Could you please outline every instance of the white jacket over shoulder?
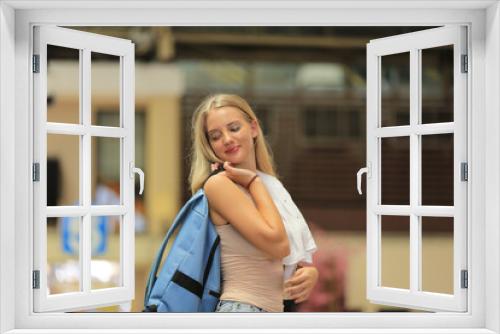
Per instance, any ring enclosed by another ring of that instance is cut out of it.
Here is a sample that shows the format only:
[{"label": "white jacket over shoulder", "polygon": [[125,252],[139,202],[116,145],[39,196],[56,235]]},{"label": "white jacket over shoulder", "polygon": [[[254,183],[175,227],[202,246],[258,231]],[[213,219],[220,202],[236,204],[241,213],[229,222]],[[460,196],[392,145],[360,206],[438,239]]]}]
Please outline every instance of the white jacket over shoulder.
[{"label": "white jacket over shoulder", "polygon": [[281,216],[288,236],[290,248],[290,254],[283,259],[283,265],[294,268],[299,262],[312,263],[312,254],[316,251],[317,247],[309,228],[303,216],[298,208],[293,201],[290,195],[281,182],[274,176],[258,171],[257,173],[263,182],[271,196]]}]

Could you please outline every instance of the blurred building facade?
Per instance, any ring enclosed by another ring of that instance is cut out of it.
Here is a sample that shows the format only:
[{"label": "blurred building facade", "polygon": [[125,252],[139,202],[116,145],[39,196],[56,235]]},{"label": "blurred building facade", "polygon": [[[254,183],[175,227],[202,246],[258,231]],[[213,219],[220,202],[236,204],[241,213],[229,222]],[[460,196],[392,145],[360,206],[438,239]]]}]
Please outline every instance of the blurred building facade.
[{"label": "blurred building facade", "polygon": [[[280,178],[312,227],[321,247],[318,257],[321,279],[318,294],[332,292],[323,304],[305,305],[303,310],[328,311],[379,311],[385,308],[367,302],[365,290],[366,258],[365,242],[366,220],[365,197],[356,193],[356,173],[366,162],[366,44],[372,39],[423,29],[408,27],[82,27],[78,29],[132,40],[136,46],[136,165],[146,173],[145,195],[137,198],[136,210],[143,215],[143,227],[136,232],[136,297],[131,311],[140,311],[146,276],[157,247],[180,207],[190,196],[188,185],[191,117],[196,106],[206,95],[221,92],[238,94],[248,101],[262,122],[264,133],[270,143]],[[75,117],[67,110],[78,110],[78,70],[78,55],[54,48],[49,53],[49,121],[69,121]],[[424,118],[428,122],[452,121],[453,81],[449,50],[445,48],[426,56],[426,70],[422,79],[426,84],[423,92]],[[422,153],[424,198],[432,205],[452,205],[453,181],[449,171],[453,166],[453,138],[427,138]],[[425,232],[425,243],[424,280],[430,290],[448,293],[451,286],[453,230],[447,222],[429,225]],[[119,61],[96,54],[92,64],[92,113],[97,125],[119,124]],[[409,145],[406,138],[398,138],[382,142],[382,201],[386,204],[404,204],[409,201]],[[408,124],[409,116],[409,61],[403,56],[390,58],[383,71],[383,124],[394,125]],[[78,145],[64,143],[55,136],[48,139],[48,156],[59,167],[52,178],[51,198],[59,205],[73,202],[78,192]],[[406,287],[409,272],[397,269],[409,265],[409,225],[394,219],[386,224],[383,250],[384,272],[392,286]],[[94,140],[93,189],[104,184],[118,193],[120,173],[116,166],[120,148],[119,143]],[[55,264],[67,258],[57,248],[60,242],[54,225],[49,260]],[[444,279],[431,278],[436,269]],[[108,254],[101,257],[113,259],[117,256]]]}]

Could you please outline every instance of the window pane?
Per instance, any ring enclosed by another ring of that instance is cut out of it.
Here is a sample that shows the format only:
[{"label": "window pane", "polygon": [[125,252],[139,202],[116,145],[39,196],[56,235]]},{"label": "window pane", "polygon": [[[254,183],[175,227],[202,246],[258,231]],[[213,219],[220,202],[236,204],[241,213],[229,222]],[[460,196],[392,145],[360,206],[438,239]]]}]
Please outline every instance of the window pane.
[{"label": "window pane", "polygon": [[47,45],[47,122],[74,123],[80,123],[79,94],[80,87],[79,58],[80,50],[51,45]]},{"label": "window pane", "polygon": [[[136,109],[134,118],[135,120],[135,165],[138,167],[143,168],[145,163],[145,136],[146,112]],[[105,126],[114,126],[115,124],[119,124],[119,119],[120,115],[118,110],[99,109],[97,112],[98,124]],[[258,119],[262,122],[262,117]]]},{"label": "window pane", "polygon": [[409,165],[410,162],[409,149],[410,142],[408,137],[394,137],[390,138],[381,138],[381,203],[387,205],[409,205],[410,198],[409,197],[410,176]]},{"label": "window pane", "polygon": [[80,291],[80,282],[81,274],[79,262],[79,245],[81,217],[64,217],[60,218],[47,218],[47,278],[48,294],[55,294]]},{"label": "window pane", "polygon": [[[120,106],[120,57],[92,52],[91,55],[91,85],[92,121],[92,125],[96,125],[120,127],[120,118],[119,114]],[[107,109],[112,109],[118,111],[118,118],[106,119],[104,123],[102,118],[97,117],[97,110],[104,107]]]},{"label": "window pane", "polygon": [[96,216],[92,218],[91,225],[92,237],[91,235],[92,250],[91,273],[91,289],[99,289],[121,286],[120,251],[120,235],[121,227],[120,216]]},{"label": "window pane", "polygon": [[410,265],[409,260],[410,252],[410,220],[408,216],[381,216],[381,286],[406,289],[409,289],[409,281]]},{"label": "window pane", "polygon": [[422,136],[422,199],[422,205],[433,205],[454,206],[454,183],[454,156],[453,142],[454,138],[453,134],[441,134],[439,135],[428,135]]},{"label": "window pane", "polygon": [[409,125],[409,119],[410,101],[409,97],[410,83],[409,71],[410,53],[406,52],[404,53],[389,55],[381,57],[381,126],[384,127],[390,126]]},{"label": "window pane", "polygon": [[453,45],[421,50],[422,74],[422,123],[453,122],[453,90],[454,86],[453,81],[453,68],[454,64],[453,51]]},{"label": "window pane", "polygon": [[81,205],[80,190],[80,136],[70,135],[48,134],[47,137],[47,206],[77,205]]},{"label": "window pane", "polygon": [[422,290],[424,291],[453,294],[453,218],[449,217],[421,217],[422,227]]},{"label": "window pane", "polygon": [[92,137],[92,149],[94,160],[92,164],[92,178],[94,182],[92,202],[93,205],[118,205],[121,203],[120,196],[120,166],[121,138]]}]

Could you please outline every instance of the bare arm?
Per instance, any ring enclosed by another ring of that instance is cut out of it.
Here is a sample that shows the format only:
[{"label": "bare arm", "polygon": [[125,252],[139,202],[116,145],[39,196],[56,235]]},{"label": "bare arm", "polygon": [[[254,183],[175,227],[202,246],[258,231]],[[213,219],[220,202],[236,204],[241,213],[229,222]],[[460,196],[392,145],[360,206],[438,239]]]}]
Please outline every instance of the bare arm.
[{"label": "bare arm", "polygon": [[[226,220],[233,225],[236,230],[246,239],[256,247],[275,259],[280,259],[285,257],[290,253],[288,240],[281,217],[271,197],[258,176],[249,187],[249,191],[256,204],[238,188],[227,175],[225,171],[210,178],[205,184],[205,192],[209,202],[210,207],[223,217]],[[250,174],[246,175],[241,174],[239,179],[244,185],[251,179],[252,175],[249,170]]]}]

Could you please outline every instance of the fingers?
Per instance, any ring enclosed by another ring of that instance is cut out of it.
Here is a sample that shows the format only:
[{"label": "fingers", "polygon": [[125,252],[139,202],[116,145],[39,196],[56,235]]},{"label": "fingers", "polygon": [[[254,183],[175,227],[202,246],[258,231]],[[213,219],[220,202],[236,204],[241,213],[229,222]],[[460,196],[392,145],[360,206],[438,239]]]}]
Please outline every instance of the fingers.
[{"label": "fingers", "polygon": [[298,285],[302,283],[307,280],[307,277],[301,269],[298,269],[291,278],[285,281],[284,286],[285,287],[289,287]]},{"label": "fingers", "polygon": [[287,297],[288,295],[290,299],[296,300],[300,298],[308,297],[309,293],[309,289],[307,285],[303,284],[303,285],[296,286],[285,290]]},{"label": "fingers", "polygon": [[234,168],[230,162],[229,161],[225,161],[223,165],[225,170],[232,170]]},{"label": "fingers", "polygon": [[[248,183],[255,174],[256,173],[252,171],[245,168],[238,167],[233,164],[232,162],[226,161],[223,164],[224,174],[234,182],[239,184],[243,186],[247,185]],[[219,163],[220,167],[221,163]]]},{"label": "fingers", "polygon": [[295,299],[294,298],[294,302],[298,304],[299,303],[303,302],[307,300],[309,296],[307,292],[303,292],[302,294]]},{"label": "fingers", "polygon": [[317,280],[318,274],[318,270],[314,267],[304,267],[299,269],[298,269],[291,278],[286,281],[285,282],[285,287],[297,285],[304,282],[308,282],[312,285],[314,285]]},{"label": "fingers", "polygon": [[296,271],[292,278],[286,281],[284,285],[286,294],[297,303],[302,302],[308,299],[311,292],[317,280],[317,276],[315,273],[317,272],[316,268],[312,267],[305,267]]},{"label": "fingers", "polygon": [[[215,162],[210,164],[211,171],[214,171],[222,167],[223,166],[229,166],[225,163],[222,163],[222,164],[218,162]],[[225,167],[224,168],[225,170]]]},{"label": "fingers", "polygon": [[299,277],[293,277],[286,281],[285,280],[284,287],[287,288],[297,286],[303,283],[307,280],[307,278],[302,276],[297,276]]}]

